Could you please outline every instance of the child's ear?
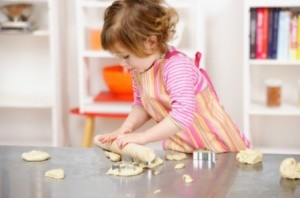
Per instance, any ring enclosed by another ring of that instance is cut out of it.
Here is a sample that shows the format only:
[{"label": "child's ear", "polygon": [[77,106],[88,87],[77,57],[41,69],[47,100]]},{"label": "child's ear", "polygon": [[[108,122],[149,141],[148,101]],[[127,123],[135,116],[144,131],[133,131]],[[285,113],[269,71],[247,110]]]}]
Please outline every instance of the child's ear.
[{"label": "child's ear", "polygon": [[158,47],[157,38],[156,36],[152,36],[148,37],[145,43],[145,46],[147,50],[152,51],[156,51]]}]

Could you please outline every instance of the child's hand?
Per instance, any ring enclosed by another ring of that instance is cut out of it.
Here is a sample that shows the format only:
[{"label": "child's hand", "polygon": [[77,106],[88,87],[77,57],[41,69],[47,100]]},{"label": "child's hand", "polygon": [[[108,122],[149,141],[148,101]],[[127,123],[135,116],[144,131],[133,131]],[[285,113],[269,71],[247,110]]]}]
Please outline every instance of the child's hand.
[{"label": "child's hand", "polygon": [[101,135],[100,136],[98,140],[99,140],[99,142],[103,143],[110,142],[114,141],[119,135],[123,134],[127,134],[131,132],[131,131],[127,129],[123,129],[121,128],[113,132]]},{"label": "child's hand", "polygon": [[142,145],[146,144],[145,139],[144,141],[143,133],[132,133],[130,134],[126,134],[120,135],[116,138],[116,142],[120,149],[124,148],[128,143],[133,143],[137,144]]}]

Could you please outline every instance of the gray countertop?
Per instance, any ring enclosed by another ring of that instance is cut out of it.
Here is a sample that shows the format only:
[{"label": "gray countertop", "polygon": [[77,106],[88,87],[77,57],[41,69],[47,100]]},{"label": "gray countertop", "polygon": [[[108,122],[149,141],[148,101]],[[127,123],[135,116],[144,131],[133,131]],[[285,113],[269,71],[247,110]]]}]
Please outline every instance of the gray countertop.
[{"label": "gray countertop", "polygon": [[[30,147],[0,146],[0,198],[24,198],[67,197],[73,198],[78,197],[82,198],[97,197],[183,197],[295,197],[300,197],[300,180],[290,180],[281,178],[279,174],[279,167],[282,160],[288,157],[294,157],[299,163],[300,159],[300,155],[264,155],[264,162],[256,165],[246,165],[238,163],[235,158],[235,153],[217,154],[217,160],[214,166],[210,166],[207,164],[196,164],[191,157],[183,161],[186,165],[185,169],[175,170],[174,167],[179,162],[173,161],[167,161],[157,169],[162,172],[158,175],[152,175],[151,171],[147,170],[140,175],[132,177],[127,177],[107,176],[106,173],[110,166],[110,162],[104,155],[103,151],[98,148],[85,149],[81,148],[53,147]],[[42,162],[26,162],[21,159],[21,153],[33,150],[32,149],[45,151],[50,153],[52,159]],[[63,180],[52,179],[44,176],[45,171],[55,168],[60,168],[64,169],[66,176]],[[194,183],[185,184],[182,178],[182,174],[188,174],[194,179]],[[164,158],[166,152],[162,151],[156,151],[157,155]],[[156,189],[162,190],[157,194],[153,194]]]}]

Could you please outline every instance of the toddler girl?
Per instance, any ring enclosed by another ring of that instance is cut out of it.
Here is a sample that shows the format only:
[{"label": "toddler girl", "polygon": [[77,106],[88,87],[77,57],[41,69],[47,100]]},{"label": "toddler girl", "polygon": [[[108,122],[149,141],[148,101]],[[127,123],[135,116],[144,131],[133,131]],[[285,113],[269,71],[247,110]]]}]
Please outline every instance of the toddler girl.
[{"label": "toddler girl", "polygon": [[[130,70],[133,80],[134,100],[132,110],[120,128],[110,133],[96,136],[96,141],[103,143],[116,140],[117,144],[122,148],[129,143],[143,144],[163,140],[163,148],[183,152],[190,153],[195,150],[202,149],[218,152],[236,152],[249,147],[249,142],[237,128],[220,103],[207,75],[204,70],[197,67],[199,60],[199,53],[196,59],[196,64],[185,55],[167,44],[175,33],[175,27],[178,20],[178,15],[176,11],[165,4],[163,0],[117,0],[112,3],[105,12],[101,41],[104,49],[111,52],[120,58],[120,64]],[[136,133],[133,132],[152,117],[158,124],[142,132]]]}]

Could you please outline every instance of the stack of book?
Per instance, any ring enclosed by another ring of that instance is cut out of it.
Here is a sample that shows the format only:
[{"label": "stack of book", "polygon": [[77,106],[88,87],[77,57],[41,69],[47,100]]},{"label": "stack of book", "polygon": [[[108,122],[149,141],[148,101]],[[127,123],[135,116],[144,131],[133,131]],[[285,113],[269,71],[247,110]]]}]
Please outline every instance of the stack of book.
[{"label": "stack of book", "polygon": [[300,11],[298,10],[278,8],[251,8],[250,11],[250,59],[269,59],[292,60],[300,60]]}]

